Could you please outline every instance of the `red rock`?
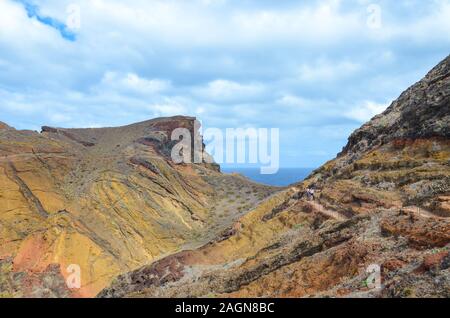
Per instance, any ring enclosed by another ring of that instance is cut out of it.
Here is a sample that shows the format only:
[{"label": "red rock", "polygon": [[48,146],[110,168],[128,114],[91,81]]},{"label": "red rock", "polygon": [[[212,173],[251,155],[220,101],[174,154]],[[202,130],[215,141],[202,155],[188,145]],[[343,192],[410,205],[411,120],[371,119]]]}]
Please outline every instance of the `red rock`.
[{"label": "red rock", "polygon": [[401,268],[405,265],[405,262],[402,261],[398,259],[390,259],[382,264],[382,267],[383,271],[388,271],[388,272],[397,270]]},{"label": "red rock", "polygon": [[428,271],[435,269],[439,269],[444,258],[448,256],[450,252],[446,251],[430,255],[425,257],[421,267],[423,270]]}]

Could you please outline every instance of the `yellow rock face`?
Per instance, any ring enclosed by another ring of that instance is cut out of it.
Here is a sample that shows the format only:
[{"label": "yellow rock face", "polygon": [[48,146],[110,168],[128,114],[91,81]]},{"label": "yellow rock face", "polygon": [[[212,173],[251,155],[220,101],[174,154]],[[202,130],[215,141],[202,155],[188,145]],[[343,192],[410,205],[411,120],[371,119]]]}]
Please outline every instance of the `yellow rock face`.
[{"label": "yellow rock face", "polygon": [[[0,130],[0,258],[9,270],[8,275],[17,272],[24,273],[32,287],[19,286],[19,292],[16,297],[35,295],[46,297],[45,286],[41,285],[43,277],[53,275],[58,287],[47,287],[55,296],[92,297],[109,284],[114,277],[182,249],[186,245],[195,246],[202,245],[209,235],[222,231],[233,223],[237,214],[242,212],[241,207],[235,205],[227,218],[212,209],[226,199],[218,196],[218,191],[238,191],[237,186],[224,189],[223,182],[232,181],[244,186],[253,187],[251,183],[238,177],[224,176],[205,165],[174,165],[164,152],[171,129],[193,126],[193,118],[175,117],[177,118],[155,120],[119,128],[69,130],[45,128],[41,134],[28,131],[18,131],[9,128]],[[60,281],[71,280],[74,265],[80,269],[81,288],[70,289]],[[253,185],[258,193],[269,194],[270,190],[263,186]],[[12,287],[0,284],[6,296]]]}]

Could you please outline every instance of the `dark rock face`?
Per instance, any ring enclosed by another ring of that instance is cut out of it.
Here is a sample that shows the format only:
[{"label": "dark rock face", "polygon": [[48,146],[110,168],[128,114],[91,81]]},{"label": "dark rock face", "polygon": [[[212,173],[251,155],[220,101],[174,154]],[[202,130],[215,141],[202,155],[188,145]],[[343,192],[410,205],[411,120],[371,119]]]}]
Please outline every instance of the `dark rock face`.
[{"label": "dark rock face", "polygon": [[56,128],[51,127],[47,126],[43,126],[41,129],[41,133],[47,132],[50,133],[58,133],[58,129]]},{"label": "dark rock face", "polygon": [[172,149],[177,143],[177,141],[171,141],[166,139],[168,138],[163,138],[159,139],[154,137],[143,137],[145,138],[140,138],[137,142],[144,145],[154,147],[159,153],[167,158],[170,158]]},{"label": "dark rock face", "polygon": [[357,156],[374,147],[379,146],[395,139],[412,139],[437,137],[450,138],[450,55],[447,58],[429,72],[424,79],[417,83],[407,90],[395,101],[391,105],[385,112],[377,116],[357,130],[350,136],[349,141],[339,156],[349,156],[350,161],[354,160]]},{"label": "dark rock face", "polygon": [[133,272],[122,275],[116,278],[114,285],[110,288],[104,290],[96,297],[103,298],[116,298],[125,296],[127,293],[136,292],[146,288],[154,286],[158,287],[173,282],[180,280],[184,275],[183,268],[184,270],[185,255],[189,252],[183,252],[167,257],[160,261],[154,263],[150,266],[142,268]]}]

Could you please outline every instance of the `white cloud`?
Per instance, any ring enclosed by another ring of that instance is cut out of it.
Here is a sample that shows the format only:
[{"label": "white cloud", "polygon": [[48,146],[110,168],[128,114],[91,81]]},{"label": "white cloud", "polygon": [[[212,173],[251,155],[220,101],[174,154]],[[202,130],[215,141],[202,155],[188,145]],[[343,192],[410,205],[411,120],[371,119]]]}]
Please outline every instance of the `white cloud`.
[{"label": "white cloud", "polygon": [[388,106],[388,104],[382,104],[371,101],[366,101],[360,105],[349,110],[345,115],[349,118],[356,120],[362,123],[363,123],[369,120],[375,116],[383,112]]},{"label": "white cloud", "polygon": [[[378,41],[385,42],[399,40],[405,40],[419,44],[423,44],[437,41],[441,41],[448,44],[450,40],[448,36],[448,30],[450,30],[450,1],[446,0],[434,0],[427,3],[424,8],[418,8],[418,2],[422,5],[421,1],[405,1],[399,2],[403,11],[412,11],[420,16],[412,15],[410,19],[403,19],[391,14],[388,4],[384,3],[381,7],[383,14],[383,23],[381,28],[375,32],[366,34],[371,38]],[[385,17],[391,15],[390,19]]]},{"label": "white cloud", "polygon": [[348,37],[349,34],[354,34],[361,22],[361,18],[353,12],[349,13],[344,13],[340,11],[340,1],[318,1],[318,2],[300,7],[282,10],[256,10],[252,12],[241,12],[232,16],[232,25],[231,29],[238,32],[234,35],[235,40],[243,39],[244,41],[259,42],[264,42],[268,40],[277,42],[282,41],[291,41],[293,45],[315,44],[328,46],[333,43],[344,37]]},{"label": "white cloud", "polygon": [[361,18],[355,13],[344,13],[340,11],[339,1],[330,1],[298,6],[293,8],[262,10],[256,6],[247,8],[234,4],[229,4],[223,0],[177,1],[135,1],[132,6],[119,1],[111,0],[97,0],[93,1],[81,1],[83,24],[83,28],[88,28],[96,30],[102,28],[110,31],[103,34],[116,37],[119,41],[130,40],[129,36],[123,39],[123,34],[112,31],[118,28],[128,31],[126,35],[139,34],[142,40],[151,40],[180,47],[204,46],[208,47],[212,45],[224,47],[244,46],[274,42],[288,42],[300,44],[304,42],[321,44],[324,37],[329,42],[335,42],[358,29],[357,27],[361,22]]},{"label": "white cloud", "polygon": [[148,79],[140,77],[136,74],[132,73],[122,74],[114,72],[108,71],[104,75],[101,81],[99,89],[103,89],[122,90],[129,91],[142,94],[154,94],[163,92],[169,89],[171,85],[169,81],[158,79]]},{"label": "white cloud", "polygon": [[[287,129],[303,126],[313,127],[306,133],[288,137],[300,143],[312,140],[321,144],[320,149],[335,149],[335,142],[345,143],[348,133],[358,125],[384,109],[386,105],[369,102],[361,102],[357,108],[354,101],[382,101],[396,98],[401,91],[414,82],[449,52],[450,4],[449,0],[420,1],[416,0],[400,1],[379,0],[382,10],[382,28],[374,31],[367,27],[367,5],[374,2],[367,0],[342,1],[330,0],[285,2],[250,0],[243,2],[219,0],[137,0],[127,3],[122,0],[76,0],[81,9],[81,27],[76,42],[65,41],[56,30],[28,17],[23,7],[13,0],[0,0],[0,119],[20,128],[36,127],[47,123],[60,126],[79,127],[120,125],[155,117],[181,114],[201,116],[206,125],[223,127],[276,126]],[[73,0],[44,0],[39,2],[43,14],[65,21],[67,17],[66,7]],[[338,132],[333,128],[333,124],[342,126]],[[317,133],[321,127],[329,127],[322,133]]]},{"label": "white cloud", "polygon": [[265,89],[262,84],[256,83],[247,83],[243,84],[236,82],[222,79],[218,79],[208,83],[206,86],[200,87],[194,89],[194,94],[200,98],[221,102],[240,101],[257,98],[264,93]]},{"label": "white cloud", "polygon": [[158,104],[148,105],[147,109],[152,111],[156,117],[174,116],[179,115],[188,115],[186,107],[175,100],[172,100],[168,99],[162,104]]},{"label": "white cloud", "polygon": [[34,44],[37,42],[49,42],[49,34],[45,34],[45,26],[35,21],[28,18],[21,4],[15,2],[3,0],[5,1],[0,1],[0,43],[4,43],[10,45],[18,45],[26,38]]}]

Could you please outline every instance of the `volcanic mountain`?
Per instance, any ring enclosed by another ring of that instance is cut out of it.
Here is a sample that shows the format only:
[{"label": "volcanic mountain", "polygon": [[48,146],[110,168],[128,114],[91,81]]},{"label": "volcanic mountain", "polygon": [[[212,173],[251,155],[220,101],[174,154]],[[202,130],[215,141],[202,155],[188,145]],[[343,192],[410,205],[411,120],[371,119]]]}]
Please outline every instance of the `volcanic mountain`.
[{"label": "volcanic mountain", "polygon": [[[305,181],[273,194],[239,219],[238,229],[225,238],[211,241],[198,249],[186,250],[167,257],[117,278],[110,287],[100,292],[99,297],[411,297],[450,297],[450,57],[447,57],[419,82],[407,90],[382,114],[377,116],[352,134],[347,145],[337,157],[317,170]],[[303,194],[310,186],[316,189],[317,199],[309,202]]]},{"label": "volcanic mountain", "polygon": [[[169,156],[174,143],[169,139],[174,128],[186,128],[199,139],[192,117],[161,118],[123,127],[91,129],[68,129],[43,127],[41,132],[19,131],[0,123],[0,296],[11,297],[181,297],[347,297],[361,296],[382,297],[450,297],[450,56],[423,79],[403,93],[384,113],[374,118],[351,135],[348,144],[336,158],[315,171],[303,182],[284,188],[275,188],[256,184],[241,176],[222,174],[218,166],[210,163],[174,164]],[[70,289],[67,284],[77,265],[81,270],[81,288]],[[310,201],[302,194],[310,187],[316,188],[316,198]],[[373,287],[372,280],[377,274],[381,281]]]}]

